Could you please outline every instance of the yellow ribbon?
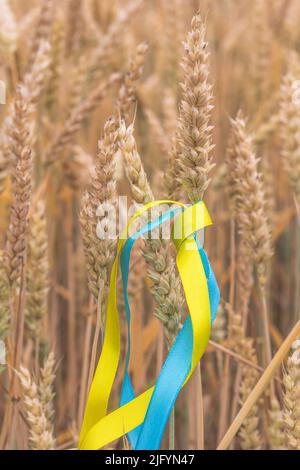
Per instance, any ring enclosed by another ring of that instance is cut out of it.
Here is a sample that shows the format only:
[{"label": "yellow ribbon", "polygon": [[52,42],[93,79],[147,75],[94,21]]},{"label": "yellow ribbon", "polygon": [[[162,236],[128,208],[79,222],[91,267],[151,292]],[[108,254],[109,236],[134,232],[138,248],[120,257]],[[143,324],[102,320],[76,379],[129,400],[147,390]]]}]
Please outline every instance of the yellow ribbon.
[{"label": "yellow ribbon", "polygon": [[[176,263],[183,287],[187,304],[191,318],[194,340],[191,369],[185,383],[189,380],[208,344],[210,333],[210,303],[205,273],[196,242],[192,234],[197,231],[212,224],[209,214],[203,201],[190,207],[174,201],[164,200],[151,202],[138,211],[129,222],[122,234],[118,243],[116,257],[112,268],[107,306],[104,342],[101,354],[89,393],[79,443],[79,449],[86,450],[96,450],[105,446],[124,435],[143,423],[154,388],[150,388],[125,405],[108,414],[108,403],[118,366],[120,355],[120,326],[117,305],[117,282],[119,259],[131,225],[142,214],[155,206],[166,204],[175,204],[185,209],[175,220],[172,235],[177,251]],[[176,239],[176,234],[180,233],[181,228],[184,234]]]}]

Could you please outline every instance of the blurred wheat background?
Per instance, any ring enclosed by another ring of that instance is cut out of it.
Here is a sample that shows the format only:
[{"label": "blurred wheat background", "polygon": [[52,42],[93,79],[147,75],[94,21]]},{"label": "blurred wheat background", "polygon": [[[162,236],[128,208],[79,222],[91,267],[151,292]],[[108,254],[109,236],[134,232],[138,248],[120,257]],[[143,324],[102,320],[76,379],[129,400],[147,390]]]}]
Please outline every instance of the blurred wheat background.
[{"label": "blurred wheat background", "polygon": [[[6,360],[0,370],[0,449],[69,449],[77,446],[88,390],[101,349],[110,269],[115,254],[116,240],[97,238],[97,224],[109,232],[111,214],[95,215],[100,203],[118,204],[118,196],[127,195],[132,202],[143,204],[155,199],[169,198],[193,203],[204,198],[215,224],[206,231],[205,246],[220,287],[222,299],[208,349],[197,372],[179,396],[162,448],[191,449],[216,449],[248,396],[254,397],[248,412],[243,414],[240,429],[231,436],[227,446],[233,449],[300,449],[300,342],[287,343],[289,354],[273,367],[274,378],[268,379],[263,393],[253,395],[254,386],[300,317],[300,30],[300,2],[296,0],[25,0],[0,0],[0,80],[6,87],[6,103],[0,105],[0,338],[6,346]],[[165,240],[149,240],[134,249],[130,281],[130,298],[133,318],[131,378],[138,393],[152,385],[187,312],[171,245]],[[110,407],[117,408],[122,376],[121,366]],[[129,448],[126,438],[112,444],[114,449]],[[124,319],[121,287],[118,306]],[[123,353],[126,347],[126,333],[123,327]]]}]

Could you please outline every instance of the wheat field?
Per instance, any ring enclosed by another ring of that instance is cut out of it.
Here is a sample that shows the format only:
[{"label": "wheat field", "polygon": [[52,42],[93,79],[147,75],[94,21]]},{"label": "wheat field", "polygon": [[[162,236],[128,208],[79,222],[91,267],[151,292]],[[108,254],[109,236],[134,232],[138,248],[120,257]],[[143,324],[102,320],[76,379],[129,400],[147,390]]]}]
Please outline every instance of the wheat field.
[{"label": "wheat field", "polygon": [[[88,392],[102,345],[111,268],[116,254],[117,238],[110,236],[114,221],[110,210],[98,213],[99,205],[111,207],[118,213],[117,236],[126,211],[123,201],[134,207],[162,198],[194,204],[203,198],[215,224],[205,232],[205,246],[222,295],[208,348],[201,362],[201,374],[195,373],[179,396],[162,441],[162,449],[300,450],[300,31],[300,4],[299,0],[85,0],[0,0],[0,419],[0,449],[64,450],[77,448]],[[172,245],[162,238],[140,241],[133,251],[128,289],[133,321],[130,372],[137,394],[153,384],[187,314]],[[122,358],[109,409],[118,407],[127,340],[121,281],[118,285],[118,301],[122,330]],[[110,444],[109,449],[130,449],[126,436]],[[106,236],[98,237],[99,226]]]}]

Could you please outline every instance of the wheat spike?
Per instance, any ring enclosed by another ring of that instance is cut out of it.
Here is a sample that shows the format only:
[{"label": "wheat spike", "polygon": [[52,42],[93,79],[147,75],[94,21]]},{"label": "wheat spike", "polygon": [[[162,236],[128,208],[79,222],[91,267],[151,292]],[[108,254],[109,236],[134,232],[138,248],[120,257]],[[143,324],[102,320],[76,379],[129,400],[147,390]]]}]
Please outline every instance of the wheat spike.
[{"label": "wheat spike", "polygon": [[300,143],[299,129],[300,117],[300,110],[294,86],[296,80],[294,76],[289,74],[284,77],[281,89],[281,102],[280,109],[281,123],[282,159],[285,170],[289,179],[290,185],[295,195],[298,204],[300,204],[300,155],[299,151]]},{"label": "wheat spike", "polygon": [[71,148],[69,157],[64,160],[63,167],[63,171],[65,180],[68,186],[75,192],[77,192],[83,189],[86,189],[91,179],[94,174],[94,162],[92,156],[84,150],[78,145],[75,145]]},{"label": "wheat spike", "polygon": [[[107,121],[104,128],[104,134],[98,145],[98,152],[96,160],[95,174],[88,189],[84,194],[81,211],[81,227],[86,257],[90,291],[91,291],[97,300],[99,288],[107,285],[109,268],[114,255],[114,249],[116,244],[116,240],[110,237],[110,224],[115,222],[110,218],[112,211],[116,206],[116,182],[114,177],[115,171],[115,157],[117,149],[117,134],[115,130],[115,121],[113,119]],[[107,234],[103,239],[99,239],[97,235],[97,225],[101,230],[103,235]],[[97,216],[97,207],[104,208],[104,213]]]},{"label": "wheat spike", "polygon": [[263,0],[254,0],[252,15],[252,33],[256,46],[252,51],[251,64],[251,72],[253,83],[253,90],[256,103],[257,102],[264,97],[267,89],[266,76],[266,71],[269,65],[270,59],[270,52],[271,36],[269,28],[266,5]]},{"label": "wheat spike", "polygon": [[30,68],[34,62],[39,49],[42,42],[49,42],[53,23],[54,15],[54,0],[42,0],[41,4],[40,11],[35,32],[32,39],[28,62]]},{"label": "wheat spike", "polygon": [[144,111],[149,127],[149,129],[157,148],[159,149],[162,156],[168,155],[170,148],[170,141],[166,134],[160,121],[154,111],[149,108],[145,108]]},{"label": "wheat spike", "polygon": [[124,81],[120,88],[117,104],[120,114],[128,125],[130,121],[130,109],[132,102],[134,102],[136,98],[135,93],[136,86],[142,74],[144,67],[145,57],[148,47],[146,43],[143,43],[138,45],[136,53],[131,62],[128,73],[124,76]]},{"label": "wheat spike", "polygon": [[[161,320],[165,327],[167,339],[171,343],[179,328],[180,316],[180,311],[182,303],[182,299],[180,287],[180,283],[176,274],[174,262],[170,253],[168,243],[160,239],[155,240],[148,240],[143,251],[148,270],[148,274],[153,283],[153,287],[152,291],[156,302],[156,316]],[[135,203],[144,205],[154,200],[153,194],[136,147],[132,126],[126,127],[123,121],[120,127],[120,147],[126,166],[126,171]]]},{"label": "wheat spike", "polygon": [[47,109],[52,110],[57,102],[58,97],[57,95],[59,90],[62,73],[63,65],[62,61],[63,57],[63,50],[64,28],[64,22],[62,18],[57,18],[53,26],[53,30],[51,36],[51,46],[50,57],[51,57],[47,80],[47,86],[45,92],[45,104]]},{"label": "wheat spike", "polygon": [[4,265],[4,255],[1,249],[0,251],[0,300],[1,298],[0,307],[0,340],[4,340],[8,334],[10,322],[10,309],[9,304],[10,294],[9,283],[6,271]]},{"label": "wheat spike", "polygon": [[17,98],[15,102],[15,111],[16,121],[20,123],[19,132],[16,149],[17,162],[14,176],[13,189],[14,198],[11,209],[10,221],[7,236],[6,254],[5,252],[9,280],[11,285],[16,285],[20,279],[22,268],[25,264],[26,244],[29,208],[30,204],[32,173],[32,166],[31,151],[28,140],[29,138],[26,93],[23,87],[19,86],[17,92]]},{"label": "wheat spike", "polygon": [[193,203],[202,200],[204,193],[208,187],[210,182],[209,174],[214,166],[210,154],[213,147],[211,136],[212,128],[210,124],[212,105],[212,87],[208,81],[209,70],[208,65],[208,60],[209,54],[207,48],[207,43],[205,37],[206,33],[205,26],[200,15],[197,15],[192,18],[191,29],[184,44],[185,53],[181,64],[184,75],[184,79],[181,85],[182,91],[178,124],[177,141],[176,149],[177,151],[178,179],[189,199]]},{"label": "wheat spike", "polygon": [[55,360],[54,353],[50,352],[42,367],[40,372],[39,393],[40,399],[46,419],[47,419],[48,429],[47,429],[49,433],[53,434],[53,427],[52,422],[55,414],[54,405],[54,400],[55,394],[53,388],[55,377]]},{"label": "wheat spike", "polygon": [[85,100],[78,104],[76,108],[70,113],[61,131],[59,131],[46,153],[46,161],[48,165],[55,162],[60,157],[63,150],[71,143],[74,136],[81,128],[83,123],[98,106],[105,96],[108,89],[109,88],[120,79],[119,74],[114,74],[109,77],[109,79],[99,85],[94,89],[92,91]]},{"label": "wheat spike", "polygon": [[[125,31],[128,23],[141,8],[145,0],[131,0],[126,7],[119,11],[114,21],[110,25],[105,35],[102,37],[100,45],[92,52],[88,67],[88,72],[92,73],[93,81],[98,81],[103,78],[103,70],[111,64],[111,57],[113,57],[116,50],[118,49],[123,37],[123,31]],[[102,63],[102,67],[98,66]]]},{"label": "wheat spike", "polygon": [[268,261],[272,255],[272,247],[270,230],[265,212],[265,197],[261,175],[258,170],[258,160],[254,152],[251,138],[248,134],[246,128],[246,123],[240,113],[237,118],[231,121],[232,127],[232,142],[227,157],[228,173],[230,177],[229,185],[231,193],[231,198],[233,202],[239,230],[244,246],[245,253],[249,258],[256,265],[261,287],[264,288],[266,283],[266,273]]},{"label": "wheat spike", "polygon": [[50,450],[55,448],[55,441],[49,421],[46,416],[44,408],[39,395],[39,389],[36,383],[31,377],[30,372],[26,368],[21,366],[18,375],[23,393],[23,402],[26,413],[26,417],[29,429],[29,447],[33,450]]},{"label": "wheat spike", "polygon": [[283,413],[280,407],[279,401],[275,398],[271,400],[271,404],[270,408],[268,412],[269,417],[268,437],[271,450],[286,450],[284,431],[283,433]]},{"label": "wheat spike", "polygon": [[68,0],[67,9],[67,31],[66,38],[65,51],[66,57],[73,53],[77,49],[80,36],[80,30],[82,11],[82,0]]},{"label": "wheat spike", "polygon": [[69,114],[78,107],[84,98],[84,93],[85,81],[87,73],[87,59],[85,55],[81,55],[71,69],[71,73],[70,88],[67,105],[69,110],[70,110]]},{"label": "wheat spike", "polygon": [[300,352],[300,342],[299,340],[294,343],[292,348],[293,350],[287,362],[287,366],[283,381],[285,390],[284,395],[284,412],[283,416],[284,422],[284,427],[286,438],[286,443],[289,450],[300,450],[300,366],[299,368],[300,362],[299,356]]},{"label": "wheat spike", "polygon": [[28,260],[26,272],[27,279],[26,286],[26,315],[25,319],[28,330],[33,339],[41,338],[42,322],[47,312],[49,284],[48,240],[46,219],[45,216],[45,204],[41,199],[33,209],[30,224],[30,230],[28,240]]},{"label": "wheat spike", "polygon": [[35,60],[29,70],[24,77],[22,82],[17,87],[15,95],[6,117],[2,126],[1,134],[3,136],[1,144],[2,156],[0,159],[2,163],[0,171],[0,180],[4,178],[11,173],[16,164],[19,154],[25,143],[33,148],[34,141],[33,137],[32,116],[36,109],[36,105],[43,89],[46,71],[49,65],[49,43],[42,42],[37,52]]},{"label": "wheat spike", "polygon": [[226,333],[227,319],[226,310],[225,306],[223,302],[221,302],[218,309],[211,333],[211,336],[212,340],[218,343],[222,343],[223,341],[226,337]]},{"label": "wheat spike", "polygon": [[178,85],[178,77],[179,73],[178,68],[178,62],[181,51],[181,45],[183,38],[183,20],[182,15],[183,5],[181,0],[163,0],[164,20],[165,40],[163,45],[164,49],[164,62],[165,68],[164,72],[166,85],[176,89]]},{"label": "wheat spike", "polygon": [[[230,305],[226,303],[226,308],[228,313],[229,323],[229,337],[232,342],[232,348],[243,357],[255,364],[257,364],[257,359],[252,339],[245,336],[242,318],[240,314],[235,313]],[[257,403],[251,410],[247,417],[244,421],[239,434],[241,448],[244,450],[260,450],[262,446],[262,438],[259,431],[259,406]],[[244,403],[259,379],[259,374],[257,370],[243,365],[241,368],[241,383],[239,392],[240,402],[241,406]]]},{"label": "wheat spike", "polygon": [[13,12],[11,8],[8,0],[1,0],[0,3],[1,18],[0,19],[0,50],[4,52],[4,54],[10,54],[16,51],[17,45],[18,34],[17,23]]}]

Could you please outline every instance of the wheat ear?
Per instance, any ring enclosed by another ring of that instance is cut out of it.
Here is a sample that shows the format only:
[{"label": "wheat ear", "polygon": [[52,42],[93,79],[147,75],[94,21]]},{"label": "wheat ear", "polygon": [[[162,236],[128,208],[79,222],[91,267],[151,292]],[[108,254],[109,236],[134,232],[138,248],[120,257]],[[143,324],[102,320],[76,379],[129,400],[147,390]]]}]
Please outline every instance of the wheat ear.
[{"label": "wheat ear", "polygon": [[11,8],[9,0],[2,0],[1,3],[0,33],[0,50],[9,55],[16,51],[17,45],[18,34],[17,23],[13,12]]},{"label": "wheat ear", "polygon": [[55,373],[55,357],[53,352],[50,352],[43,365],[40,371],[39,392],[39,396],[48,425],[48,429],[49,433],[53,434],[53,427],[52,422],[55,415],[54,402],[55,393],[53,388],[56,374]]},{"label": "wheat ear", "polygon": [[4,263],[4,255],[1,249],[0,251],[0,296],[1,300],[0,305],[0,340],[4,340],[8,334],[10,322],[10,308],[9,304],[10,294],[9,282],[5,268]]},{"label": "wheat ear", "polygon": [[[167,339],[171,343],[179,328],[180,316],[180,311],[182,303],[182,298],[179,281],[175,271],[175,265],[172,257],[170,253],[168,243],[160,239],[155,240],[147,240],[143,251],[148,270],[148,274],[153,283],[152,291],[156,302],[156,307],[155,314],[162,322],[165,328]],[[151,189],[139,155],[137,151],[136,144],[133,134],[133,126],[126,127],[123,121],[120,127],[120,147],[125,162],[127,177],[131,186],[131,190],[135,203],[143,205],[154,200],[153,194]]]},{"label": "wheat ear", "polygon": [[182,95],[179,114],[176,149],[177,153],[178,179],[190,201],[193,203],[201,200],[210,182],[209,174],[214,166],[211,156],[212,144],[212,128],[210,124],[212,105],[212,87],[209,83],[209,70],[208,63],[209,55],[207,47],[205,26],[200,15],[195,15],[192,20],[191,29],[184,44],[185,53],[181,64],[184,75],[184,79],[181,85]]},{"label": "wheat ear", "polygon": [[31,192],[32,172],[31,150],[28,144],[29,136],[26,94],[24,88],[19,86],[17,92],[17,98],[15,104],[15,115],[20,124],[20,139],[16,150],[17,162],[14,178],[14,198],[11,209],[11,213],[9,226],[7,234],[6,257],[6,263],[9,280],[11,285],[19,284],[22,268],[25,264],[25,258],[28,223],[28,218]]},{"label": "wheat ear", "polygon": [[61,155],[62,151],[71,143],[74,136],[81,128],[83,123],[97,107],[105,96],[108,89],[121,78],[119,74],[112,74],[109,79],[102,83],[93,90],[92,91],[85,100],[78,104],[76,108],[72,110],[63,128],[57,135],[52,143],[46,153],[46,159],[47,165],[54,163]]},{"label": "wheat ear", "polygon": [[47,417],[39,392],[39,388],[35,381],[31,377],[30,372],[26,368],[21,366],[19,372],[17,372],[23,393],[23,401],[26,413],[26,417],[29,429],[29,447],[33,450],[50,450],[55,448],[55,440],[53,436],[53,429]]},{"label": "wheat ear", "polygon": [[294,83],[296,83],[296,78],[291,74],[289,74],[284,77],[281,89],[280,118],[281,127],[282,157],[283,165],[288,177],[291,188],[295,195],[297,203],[300,206],[300,155],[299,151],[300,143],[300,137],[298,132],[300,120],[300,112],[299,105],[295,97],[295,92]]},{"label": "wheat ear", "polygon": [[[226,308],[228,312],[229,322],[229,337],[232,342],[232,348],[243,357],[247,359],[252,363],[257,364],[257,358],[252,339],[245,336],[242,316],[234,312],[229,304],[226,304]],[[262,443],[262,439],[259,430],[259,408],[258,404],[255,404],[248,415],[243,422],[239,434],[240,440],[240,444],[243,450],[257,450],[261,449]],[[256,369],[241,365],[241,383],[239,393],[240,404],[242,405],[246,400],[250,394],[259,377],[259,373]]]},{"label": "wheat ear", "polygon": [[287,363],[286,371],[284,375],[284,416],[283,414],[284,422],[284,426],[286,438],[286,443],[289,450],[300,450],[300,366],[300,342],[298,339],[292,346],[293,351],[289,357]]},{"label": "wheat ear", "polygon": [[32,39],[28,61],[30,68],[35,60],[38,51],[42,42],[48,42],[50,39],[53,22],[54,16],[54,0],[42,0],[39,14],[35,32],[33,33]]},{"label": "wheat ear", "polygon": [[[89,283],[90,290],[97,300],[99,288],[107,287],[108,273],[110,264],[114,255],[115,241],[109,237],[110,222],[114,222],[109,217],[110,211],[116,207],[116,182],[114,177],[115,171],[115,157],[117,149],[117,134],[115,130],[115,120],[108,120],[104,128],[104,134],[98,145],[98,152],[96,160],[95,174],[88,189],[84,194],[81,211],[81,227],[86,257]],[[101,232],[108,237],[100,240],[97,235],[97,225]],[[104,213],[97,216],[97,209],[103,207]]]},{"label": "wheat ear", "polygon": [[26,286],[26,300],[25,319],[26,325],[31,336],[35,340],[41,338],[42,322],[47,312],[49,285],[48,239],[47,226],[45,215],[45,204],[41,199],[33,209],[30,223],[30,227],[28,241],[28,260],[26,272],[27,279]]},{"label": "wheat ear", "polygon": [[281,408],[279,402],[276,397],[271,400],[271,405],[268,414],[269,414],[268,437],[269,442],[271,450],[285,450],[286,448],[285,441],[285,437],[283,429],[284,426],[283,413]]}]

